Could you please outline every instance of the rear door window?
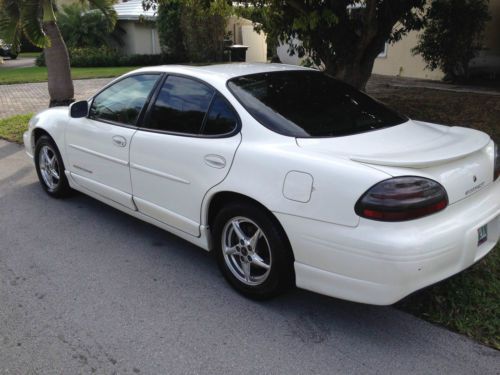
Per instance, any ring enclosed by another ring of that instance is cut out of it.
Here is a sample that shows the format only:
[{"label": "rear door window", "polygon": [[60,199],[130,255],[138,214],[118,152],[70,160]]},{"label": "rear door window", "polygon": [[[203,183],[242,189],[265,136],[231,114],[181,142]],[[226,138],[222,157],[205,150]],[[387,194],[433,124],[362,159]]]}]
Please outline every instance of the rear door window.
[{"label": "rear door window", "polygon": [[176,76],[168,76],[161,89],[153,106],[148,120],[144,127],[150,129],[183,134],[199,134],[215,92],[212,88],[198,81],[188,78]]}]

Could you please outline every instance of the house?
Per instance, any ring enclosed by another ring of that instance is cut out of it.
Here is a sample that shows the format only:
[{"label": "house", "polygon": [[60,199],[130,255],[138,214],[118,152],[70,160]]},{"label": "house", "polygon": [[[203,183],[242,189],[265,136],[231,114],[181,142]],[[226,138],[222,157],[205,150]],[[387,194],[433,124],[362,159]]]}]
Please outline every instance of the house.
[{"label": "house", "polygon": [[113,6],[117,14],[117,26],[126,31],[122,38],[124,45],[121,47],[126,54],[159,54],[161,51],[158,33],[156,26],[156,13],[152,9],[145,11],[142,5],[142,0],[121,1]]},{"label": "house", "polygon": [[[409,33],[400,41],[396,43],[386,45],[385,49],[375,61],[373,73],[377,74],[437,80],[441,80],[444,76],[443,72],[440,70],[433,71],[426,69],[424,60],[418,55],[413,55],[411,51],[417,44],[419,32],[414,31]],[[500,0],[489,0],[490,14],[492,18],[486,27],[483,48],[479,53],[477,57],[470,62],[471,71],[485,72],[500,75]]]},{"label": "house", "polygon": [[[142,0],[126,0],[113,5],[117,15],[117,23],[125,32],[122,38],[124,43],[123,52],[127,54],[160,54],[161,50],[158,33],[155,22],[157,17],[156,13],[152,9],[145,11],[142,6]],[[253,26],[251,21],[234,16],[229,19],[226,31],[231,33],[234,44],[240,44],[248,46],[246,57],[246,62],[267,62],[267,50],[266,37],[264,33],[258,33],[253,30]]]},{"label": "house", "polygon": [[[441,80],[444,76],[443,72],[439,70],[433,71],[426,69],[426,64],[420,55],[413,55],[412,50],[417,44],[418,40],[419,32],[414,31],[409,33],[399,41],[393,44],[386,44],[384,49],[375,61],[372,73],[384,75],[416,78],[436,80]],[[500,76],[500,0],[490,0],[489,2],[491,21],[487,24],[483,46],[477,57],[470,62],[471,72],[483,72]],[[300,64],[303,59],[299,59],[297,55],[291,56],[287,56],[288,45],[281,45],[278,49],[278,55],[283,63]]]}]

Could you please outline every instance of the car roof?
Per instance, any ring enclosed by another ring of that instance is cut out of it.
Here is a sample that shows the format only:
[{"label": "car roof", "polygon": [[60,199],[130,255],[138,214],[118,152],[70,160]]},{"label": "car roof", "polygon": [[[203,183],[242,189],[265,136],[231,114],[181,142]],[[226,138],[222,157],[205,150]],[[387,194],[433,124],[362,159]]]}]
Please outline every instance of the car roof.
[{"label": "car roof", "polygon": [[313,69],[293,65],[270,63],[225,63],[227,64],[205,65],[201,66],[183,65],[168,65],[149,67],[139,69],[130,73],[147,72],[163,72],[177,74],[183,74],[203,79],[209,82],[217,81],[224,83],[228,80],[235,77],[259,73],[284,71],[313,70]]}]

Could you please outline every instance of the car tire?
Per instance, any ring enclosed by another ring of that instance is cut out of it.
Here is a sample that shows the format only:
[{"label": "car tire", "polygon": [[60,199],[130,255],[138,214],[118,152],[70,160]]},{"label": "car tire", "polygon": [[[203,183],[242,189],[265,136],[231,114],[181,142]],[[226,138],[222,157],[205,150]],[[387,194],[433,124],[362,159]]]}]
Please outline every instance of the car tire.
[{"label": "car tire", "polygon": [[257,300],[267,299],[279,295],[294,285],[293,254],[286,234],[276,219],[269,212],[255,205],[244,202],[234,202],[221,209],[215,217],[213,229],[214,249],[217,262],[222,274],[232,287],[245,296]]},{"label": "car tire", "polygon": [[36,171],[42,187],[46,193],[55,198],[60,198],[68,196],[72,192],[65,174],[65,170],[62,158],[58,149],[53,140],[49,137],[44,135],[40,137],[36,144],[34,155]]},{"label": "car tire", "polygon": [[14,60],[17,59],[18,55],[19,54],[10,54],[9,57],[10,55],[10,59]]}]

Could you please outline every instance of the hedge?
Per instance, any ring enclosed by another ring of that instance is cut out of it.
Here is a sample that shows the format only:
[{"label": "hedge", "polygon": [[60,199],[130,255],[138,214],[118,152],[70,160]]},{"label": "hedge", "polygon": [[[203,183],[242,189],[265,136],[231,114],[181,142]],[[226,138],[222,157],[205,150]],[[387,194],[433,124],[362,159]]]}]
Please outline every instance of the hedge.
[{"label": "hedge", "polygon": [[[167,64],[176,62],[171,58],[163,54],[153,55],[141,54],[125,55],[115,50],[103,47],[105,48],[78,48],[68,50],[72,67],[100,67],[123,66],[147,66]],[[45,58],[43,52],[36,60],[36,66],[45,66]]]}]

